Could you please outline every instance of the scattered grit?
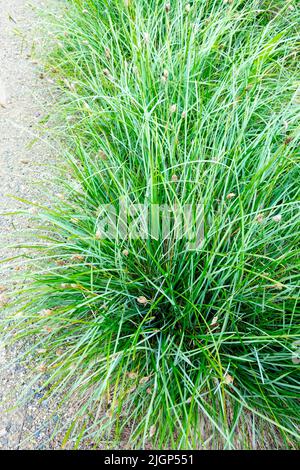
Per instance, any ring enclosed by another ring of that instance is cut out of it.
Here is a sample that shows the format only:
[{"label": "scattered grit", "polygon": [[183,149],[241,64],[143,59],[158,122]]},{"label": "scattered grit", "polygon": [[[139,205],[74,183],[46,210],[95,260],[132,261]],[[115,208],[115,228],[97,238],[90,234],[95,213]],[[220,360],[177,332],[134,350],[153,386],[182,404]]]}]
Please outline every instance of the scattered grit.
[{"label": "scattered grit", "polygon": [[[45,129],[42,136],[38,130],[39,123],[43,118],[51,101],[49,86],[33,56],[33,49],[41,46],[41,41],[37,38],[40,21],[36,8],[49,8],[49,2],[44,3],[40,0],[31,0],[30,4],[23,0],[0,0],[0,214],[7,211],[12,211],[24,206],[22,203],[7,196],[12,195],[34,201],[45,200],[43,184],[36,185],[37,179],[42,179],[49,192],[51,171],[47,165],[54,162],[56,152],[49,134]],[[26,365],[16,362],[5,371],[4,367],[13,360],[18,348],[7,350],[0,344],[0,449],[57,449],[61,447],[61,436],[53,437],[53,433],[62,421],[67,429],[71,424],[74,411],[72,404],[65,405],[64,410],[57,411],[53,400],[41,401],[43,393],[32,387],[28,389],[29,404],[20,408],[12,409],[16,404],[16,396],[21,385],[29,383],[29,373]],[[12,255],[12,251],[7,248],[7,244],[17,239],[24,229],[28,229],[28,220],[15,216],[0,216],[0,261]],[[13,275],[18,268],[17,261],[5,268],[0,266],[0,287],[11,287]]]}]

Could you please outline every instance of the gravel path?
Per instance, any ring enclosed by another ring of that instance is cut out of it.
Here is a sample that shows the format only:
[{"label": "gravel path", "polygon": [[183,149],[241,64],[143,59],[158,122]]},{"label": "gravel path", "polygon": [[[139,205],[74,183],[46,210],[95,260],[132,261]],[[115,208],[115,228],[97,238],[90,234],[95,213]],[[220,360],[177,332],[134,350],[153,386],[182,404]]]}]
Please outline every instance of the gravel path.
[{"label": "gravel path", "polygon": [[[8,197],[7,193],[31,200],[43,200],[43,187],[34,183],[42,177],[47,187],[50,170],[45,167],[50,162],[54,162],[55,152],[49,136],[44,132],[42,137],[37,130],[37,125],[46,113],[51,97],[48,84],[32,55],[34,45],[33,40],[39,42],[36,38],[39,21],[35,8],[44,6],[48,8],[50,3],[46,4],[40,0],[31,0],[30,4],[25,0],[0,0],[0,182],[0,213],[20,208],[23,204]],[[41,393],[30,388],[30,403],[21,409],[6,411],[15,405],[17,389],[24,383],[28,382],[28,371],[24,365],[17,363],[10,367],[8,371],[3,368],[13,357],[15,350],[6,351],[0,344],[0,449],[30,449],[59,448],[60,442],[50,436],[61,417],[56,414],[54,403],[47,401],[40,403]],[[11,252],[5,245],[15,239],[28,225],[28,221],[12,216],[0,217],[0,260],[10,256]],[[0,291],[10,284],[10,278],[16,268],[2,269],[0,273]],[[63,418],[66,424],[73,411],[69,409]],[[38,137],[33,145],[33,140]]]}]

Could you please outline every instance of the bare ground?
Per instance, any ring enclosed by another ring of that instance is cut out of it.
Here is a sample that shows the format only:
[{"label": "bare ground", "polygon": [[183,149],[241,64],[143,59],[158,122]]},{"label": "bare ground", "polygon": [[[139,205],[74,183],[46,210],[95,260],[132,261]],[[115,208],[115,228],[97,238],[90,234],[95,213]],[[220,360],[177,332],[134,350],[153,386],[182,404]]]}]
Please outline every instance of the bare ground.
[{"label": "bare ground", "polygon": [[[31,0],[30,4],[25,0],[0,0],[0,213],[14,211],[25,205],[8,195],[12,195],[33,201],[45,201],[45,186],[49,187],[52,173],[48,163],[54,163],[56,152],[49,134],[44,130],[42,135],[38,130],[39,124],[49,109],[51,96],[48,83],[34,58],[34,48],[39,46],[38,31],[40,20],[36,8],[49,8],[51,2],[43,2],[39,0]],[[62,418],[66,425],[70,422],[73,411],[71,406],[58,413],[54,402],[50,400],[41,401],[41,393],[33,387],[28,387],[29,401],[27,405],[15,409],[20,386],[29,382],[28,371],[26,365],[13,361],[17,351],[13,349],[7,350],[0,343],[0,449],[39,449],[60,448],[60,441],[51,435]],[[9,216],[0,216],[0,262],[15,253],[8,247],[28,226],[28,220],[24,217]],[[0,311],[3,316],[5,311],[1,306],[1,300],[11,288],[16,270],[22,269],[16,259],[6,268],[0,266]],[[35,182],[42,179],[44,186]]]}]

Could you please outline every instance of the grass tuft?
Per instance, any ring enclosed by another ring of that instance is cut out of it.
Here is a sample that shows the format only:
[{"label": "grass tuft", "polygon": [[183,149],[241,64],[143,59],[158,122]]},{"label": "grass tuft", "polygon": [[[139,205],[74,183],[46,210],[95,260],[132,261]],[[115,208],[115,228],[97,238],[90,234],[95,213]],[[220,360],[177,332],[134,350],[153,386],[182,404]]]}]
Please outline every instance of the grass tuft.
[{"label": "grass tuft", "polygon": [[[47,72],[60,86],[60,131],[67,143],[61,179],[64,189],[49,208],[37,208],[37,241],[27,244],[39,252],[38,269],[17,297],[20,310],[12,323],[5,318],[7,341],[33,337],[28,353],[40,358],[40,372],[48,372],[44,385],[62,393],[66,401],[75,394],[81,403],[67,436],[77,448],[86,436],[97,446],[105,442],[140,448],[232,448],[296,447],[299,440],[299,362],[296,351],[300,336],[299,321],[299,36],[300,9],[296,2],[199,0],[163,2],[159,0],[72,0],[55,25],[56,45],[47,61]],[[200,249],[190,249],[186,239],[176,237],[174,226],[167,239],[159,229],[157,238],[100,238],[99,225],[103,204],[117,206],[121,197],[133,204],[203,207],[203,240]]]}]

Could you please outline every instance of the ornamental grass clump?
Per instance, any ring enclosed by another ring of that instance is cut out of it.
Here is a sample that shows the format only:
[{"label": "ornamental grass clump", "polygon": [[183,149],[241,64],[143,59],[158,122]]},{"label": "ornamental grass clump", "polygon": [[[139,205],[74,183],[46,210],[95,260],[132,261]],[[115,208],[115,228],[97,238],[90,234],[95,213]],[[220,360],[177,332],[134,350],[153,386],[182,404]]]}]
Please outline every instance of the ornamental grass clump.
[{"label": "ornamental grass clump", "polygon": [[[47,60],[46,73],[56,78],[61,90],[59,110],[59,130],[67,145],[62,172],[63,196],[55,199],[50,208],[38,207],[37,243],[31,243],[37,268],[19,295],[22,309],[5,327],[6,336],[15,340],[33,337],[28,351],[47,373],[44,385],[62,393],[65,401],[75,395],[80,403],[67,437],[78,446],[81,438],[89,437],[95,444],[127,442],[129,447],[181,448],[296,447],[299,437],[299,291],[299,113],[300,109],[299,52],[300,7],[296,2],[280,1],[204,0],[164,2],[160,0],[70,0],[56,26],[57,43]],[[182,231],[176,224],[184,219]]]}]

